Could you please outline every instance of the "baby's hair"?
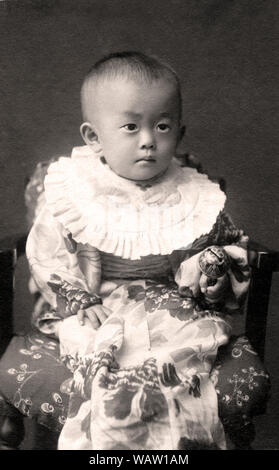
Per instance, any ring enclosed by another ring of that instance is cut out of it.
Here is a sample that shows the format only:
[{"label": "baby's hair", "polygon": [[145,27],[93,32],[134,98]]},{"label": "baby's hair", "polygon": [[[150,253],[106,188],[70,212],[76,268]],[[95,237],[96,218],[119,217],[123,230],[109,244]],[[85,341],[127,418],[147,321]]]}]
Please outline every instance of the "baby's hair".
[{"label": "baby's hair", "polygon": [[99,83],[101,80],[119,78],[117,77],[125,78],[146,83],[150,83],[156,80],[165,79],[174,85],[177,94],[179,106],[179,118],[181,118],[182,110],[182,102],[180,82],[176,72],[170,66],[153,56],[149,56],[137,51],[126,51],[122,52],[117,52],[106,55],[95,63],[88,72],[83,82],[81,90],[81,104],[84,117],[86,120],[86,103],[88,95],[87,91],[92,83]]}]

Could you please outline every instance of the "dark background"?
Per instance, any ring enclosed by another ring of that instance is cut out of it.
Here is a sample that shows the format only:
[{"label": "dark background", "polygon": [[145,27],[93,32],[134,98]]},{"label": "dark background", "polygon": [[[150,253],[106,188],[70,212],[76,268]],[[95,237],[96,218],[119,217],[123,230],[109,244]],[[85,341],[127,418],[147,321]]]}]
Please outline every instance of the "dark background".
[{"label": "dark background", "polygon": [[[237,225],[241,227],[254,239],[274,249],[279,249],[277,196],[279,167],[277,153],[276,77],[275,71],[278,48],[276,43],[279,4],[278,0],[90,0],[11,0],[7,2],[0,1],[0,190],[1,197],[0,216],[0,237],[25,230],[24,180],[33,170],[37,162],[58,154],[70,152],[73,146],[83,144],[79,135],[80,115],[79,90],[84,75],[96,59],[111,51],[134,49],[157,55],[174,67],[181,78],[184,103],[184,119],[187,126],[186,136],[180,148],[196,155],[210,174],[222,176],[227,180],[228,209]],[[266,361],[273,383],[273,392],[266,416],[257,419],[257,448],[279,449],[279,382],[278,373],[279,355],[278,338],[279,332],[278,299],[279,275],[273,281],[267,337]],[[17,316],[15,327],[18,331],[27,328],[31,302],[27,293],[27,269],[25,260],[21,260],[18,267],[15,305]]]}]

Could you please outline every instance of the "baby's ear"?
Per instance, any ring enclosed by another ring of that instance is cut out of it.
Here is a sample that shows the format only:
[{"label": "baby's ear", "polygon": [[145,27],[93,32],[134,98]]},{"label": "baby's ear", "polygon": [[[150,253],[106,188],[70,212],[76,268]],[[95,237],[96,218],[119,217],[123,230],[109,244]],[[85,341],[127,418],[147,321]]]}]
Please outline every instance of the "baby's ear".
[{"label": "baby's ear", "polygon": [[97,134],[90,123],[88,122],[84,122],[80,127],[80,132],[83,139],[85,143],[93,149],[95,153],[98,153],[102,151],[102,149]]},{"label": "baby's ear", "polygon": [[181,126],[178,132],[178,143],[180,143],[180,142],[183,138],[185,134],[186,130],[186,126],[184,125],[182,126]]}]

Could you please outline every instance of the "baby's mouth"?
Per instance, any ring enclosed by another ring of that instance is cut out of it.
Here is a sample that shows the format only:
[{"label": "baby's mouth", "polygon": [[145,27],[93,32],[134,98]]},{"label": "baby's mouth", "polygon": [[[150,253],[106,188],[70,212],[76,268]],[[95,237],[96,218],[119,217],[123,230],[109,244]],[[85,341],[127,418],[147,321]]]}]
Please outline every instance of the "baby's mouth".
[{"label": "baby's mouth", "polygon": [[152,163],[152,162],[156,162],[155,158],[151,156],[147,156],[140,158],[135,161],[138,162],[144,161]]}]

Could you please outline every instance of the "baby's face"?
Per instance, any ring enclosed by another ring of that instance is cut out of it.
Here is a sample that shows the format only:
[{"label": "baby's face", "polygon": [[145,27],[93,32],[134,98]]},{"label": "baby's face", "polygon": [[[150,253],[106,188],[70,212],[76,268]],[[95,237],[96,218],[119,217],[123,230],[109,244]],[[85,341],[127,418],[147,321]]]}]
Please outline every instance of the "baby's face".
[{"label": "baby's face", "polygon": [[179,106],[178,99],[173,85],[164,79],[157,80],[149,84],[141,83],[123,78],[111,79],[97,87],[96,93],[89,118],[93,128],[98,138],[102,153],[111,169],[120,176],[134,180],[147,180],[165,171],[175,153],[180,134],[179,121]]}]

